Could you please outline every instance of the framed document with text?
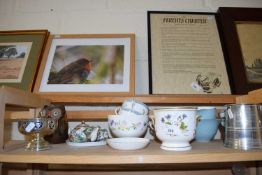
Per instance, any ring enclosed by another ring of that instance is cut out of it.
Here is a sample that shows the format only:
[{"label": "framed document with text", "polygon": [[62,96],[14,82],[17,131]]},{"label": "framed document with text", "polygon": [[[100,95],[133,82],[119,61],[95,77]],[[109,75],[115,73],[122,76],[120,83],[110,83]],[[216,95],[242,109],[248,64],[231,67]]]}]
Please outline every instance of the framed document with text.
[{"label": "framed document with text", "polygon": [[219,33],[217,25],[216,17],[214,13],[182,12],[174,12],[148,11],[148,18],[149,64],[149,76],[150,94],[231,94],[231,91],[225,63],[223,50],[221,45]]}]

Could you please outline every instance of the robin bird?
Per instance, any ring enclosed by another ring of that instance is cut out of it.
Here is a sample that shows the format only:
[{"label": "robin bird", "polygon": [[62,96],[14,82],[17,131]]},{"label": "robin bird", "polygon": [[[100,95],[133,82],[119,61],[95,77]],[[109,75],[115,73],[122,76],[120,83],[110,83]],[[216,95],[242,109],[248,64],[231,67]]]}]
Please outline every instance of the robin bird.
[{"label": "robin bird", "polygon": [[82,58],[75,61],[62,68],[59,72],[50,74],[48,80],[48,84],[77,84],[89,79],[90,79],[90,74],[95,74],[91,71],[92,69],[91,61],[85,58]]}]

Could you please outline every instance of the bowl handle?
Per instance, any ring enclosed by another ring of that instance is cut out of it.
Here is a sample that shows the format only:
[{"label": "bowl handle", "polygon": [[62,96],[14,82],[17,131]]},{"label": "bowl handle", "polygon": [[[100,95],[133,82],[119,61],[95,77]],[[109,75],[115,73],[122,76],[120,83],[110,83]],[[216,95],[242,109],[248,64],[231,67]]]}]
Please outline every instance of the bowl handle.
[{"label": "bowl handle", "polygon": [[196,118],[196,126],[201,120],[201,115],[198,115],[197,113]]},{"label": "bowl handle", "polygon": [[154,118],[152,115],[149,115],[149,123],[148,124],[151,130],[155,131],[155,126],[154,128],[155,123]]},{"label": "bowl handle", "polygon": [[220,112],[219,115],[221,119],[221,121],[220,122],[223,127],[225,127],[225,112],[227,111],[222,111],[224,112]]},{"label": "bowl handle", "polygon": [[119,115],[120,107],[117,107],[115,110],[115,114],[118,115]]}]

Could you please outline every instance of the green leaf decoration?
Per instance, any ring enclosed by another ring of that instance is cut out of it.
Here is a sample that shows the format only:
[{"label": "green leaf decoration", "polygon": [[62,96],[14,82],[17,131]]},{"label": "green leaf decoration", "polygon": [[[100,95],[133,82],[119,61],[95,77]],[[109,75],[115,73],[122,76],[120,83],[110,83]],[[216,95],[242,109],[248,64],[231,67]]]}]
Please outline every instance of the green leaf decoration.
[{"label": "green leaf decoration", "polygon": [[184,124],[186,123],[182,122],[181,121],[180,129],[183,130],[187,129],[188,126]]}]

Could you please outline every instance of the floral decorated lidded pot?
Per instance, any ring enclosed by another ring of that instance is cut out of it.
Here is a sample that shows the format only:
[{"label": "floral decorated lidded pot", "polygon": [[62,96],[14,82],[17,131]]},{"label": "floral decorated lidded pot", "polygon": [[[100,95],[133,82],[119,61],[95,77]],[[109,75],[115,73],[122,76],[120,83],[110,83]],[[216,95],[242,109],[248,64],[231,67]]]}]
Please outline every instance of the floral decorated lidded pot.
[{"label": "floral decorated lidded pot", "polygon": [[86,122],[82,121],[81,124],[77,125],[69,134],[69,141],[72,142],[76,143],[91,142],[97,142],[106,140],[109,137],[108,132],[106,129],[102,129],[98,126],[90,126],[84,123]]}]

